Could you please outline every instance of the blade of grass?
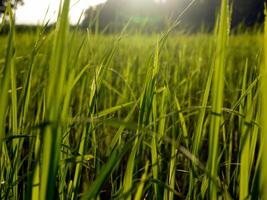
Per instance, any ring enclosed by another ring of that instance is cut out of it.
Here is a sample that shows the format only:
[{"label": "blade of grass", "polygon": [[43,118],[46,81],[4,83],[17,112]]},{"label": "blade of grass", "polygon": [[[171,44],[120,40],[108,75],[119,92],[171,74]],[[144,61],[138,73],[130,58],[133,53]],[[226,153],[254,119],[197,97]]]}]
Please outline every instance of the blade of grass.
[{"label": "blade of grass", "polygon": [[43,143],[43,151],[41,168],[42,170],[41,183],[40,200],[50,199],[54,198],[56,175],[58,165],[59,153],[61,141],[62,134],[59,120],[61,120],[60,116],[61,110],[61,105],[63,98],[63,93],[67,70],[67,39],[69,26],[68,17],[69,10],[70,0],[64,0],[62,8],[60,12],[56,29],[53,46],[52,56],[49,69],[49,76],[47,93],[46,120],[55,123],[51,126],[47,127],[44,134]]},{"label": "blade of grass", "polygon": [[91,199],[93,199],[97,197],[100,191],[101,187],[108,178],[116,166],[117,165],[118,165],[123,157],[128,151],[130,145],[126,146],[125,147],[125,148],[120,151],[118,150],[114,150],[110,156],[109,160],[108,161],[103,167],[99,173],[96,180],[93,182],[88,191],[85,192],[82,196],[82,200]]},{"label": "blade of grass", "polygon": [[267,151],[267,120],[267,94],[265,90],[266,90],[267,86],[267,10],[265,7],[265,13],[264,32],[264,62],[262,65],[261,73],[262,77],[261,84],[261,88],[262,101],[261,99],[262,107],[261,105],[262,112],[261,116],[262,130],[262,139],[263,143],[262,144],[263,148],[261,166],[261,179],[260,190],[262,193],[262,198],[265,199],[267,198],[267,192],[266,188],[267,184],[267,157],[266,159]]},{"label": "blade of grass", "polygon": [[145,166],[145,170],[143,175],[142,176],[139,184],[135,195],[134,200],[140,200],[142,199],[142,195],[145,183],[147,179],[148,173],[149,162],[147,162]]},{"label": "blade of grass", "polygon": [[[218,165],[219,161],[218,160],[219,146],[218,141],[219,143],[219,137],[221,121],[222,109],[223,105],[224,87],[224,72],[226,65],[226,52],[230,25],[228,2],[227,0],[221,0],[221,8],[219,20],[219,24],[217,36],[217,40],[216,57],[215,61],[213,81],[212,96],[212,108],[210,129],[209,136],[209,150],[208,165],[208,169],[210,172],[212,177],[217,177]],[[209,184],[209,199],[217,199],[217,187],[210,179]]]},{"label": "blade of grass", "polygon": [[[15,48],[14,46],[15,28],[13,15],[10,4],[9,5],[8,3],[7,8],[9,15],[9,27],[8,42],[7,47],[4,67],[2,71],[3,75],[0,79],[0,100],[1,104],[0,109],[0,177],[0,182],[5,181],[9,178],[7,177],[6,177],[4,172],[10,170],[11,166],[10,159],[8,153],[6,144],[4,140],[4,139],[6,135],[6,121],[7,113],[9,105],[8,101],[9,97],[8,92],[10,85],[11,74],[11,70],[14,66],[15,52],[14,54]],[[0,195],[0,199],[5,192],[4,188],[2,191],[2,185],[1,187],[1,191]],[[8,162],[10,164],[6,166],[5,166]]]}]

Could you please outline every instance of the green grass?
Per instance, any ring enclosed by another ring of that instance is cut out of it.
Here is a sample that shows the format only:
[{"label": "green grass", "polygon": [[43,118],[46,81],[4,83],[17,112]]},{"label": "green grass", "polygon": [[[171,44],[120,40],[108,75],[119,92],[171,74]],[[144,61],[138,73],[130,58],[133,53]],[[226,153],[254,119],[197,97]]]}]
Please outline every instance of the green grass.
[{"label": "green grass", "polygon": [[131,34],[127,32],[127,24],[120,34],[105,35],[82,31],[75,29],[70,30],[67,18],[69,7],[69,1],[65,0],[61,7],[61,12],[54,30],[47,32],[45,26],[39,28],[34,32],[17,33],[14,23],[10,20],[9,35],[0,35],[0,199],[167,199],[256,199],[265,197],[266,173],[266,112],[266,89],[267,30],[234,34],[230,32],[230,6],[223,0],[214,33],[202,33],[188,34],[170,31],[180,23],[176,20],[171,28],[162,34],[147,35],[139,33]]},{"label": "green grass", "polygon": [[[219,138],[222,120],[222,113],[224,94],[224,87],[225,69],[227,65],[226,62],[226,52],[228,44],[228,38],[230,25],[229,24],[230,20],[229,15],[229,10],[227,0],[222,0],[221,7],[220,16],[218,19],[218,25],[215,38],[216,38],[215,45],[216,43],[214,59],[213,85],[211,93],[212,93],[212,99],[211,118],[209,134],[209,153],[208,164],[207,168],[211,176],[216,178],[218,173],[218,163],[220,163],[219,155],[218,151],[219,147]],[[209,199],[217,199],[217,188],[216,183],[214,183],[212,179],[209,179]]]},{"label": "green grass", "polygon": [[267,124],[266,121],[267,111],[267,107],[266,103],[267,99],[266,89],[267,83],[267,11],[265,7],[265,14],[264,33],[264,58],[262,62],[261,72],[262,78],[261,84],[261,88],[260,93],[261,91],[262,111],[261,115],[262,131],[262,138],[261,136],[262,142],[262,152],[261,157],[262,155],[261,166],[261,174],[260,172],[261,178],[261,186],[260,190],[263,194],[263,198],[267,198],[267,193],[265,189],[267,182],[267,171],[265,166],[267,165],[266,153],[267,141],[266,128]]}]

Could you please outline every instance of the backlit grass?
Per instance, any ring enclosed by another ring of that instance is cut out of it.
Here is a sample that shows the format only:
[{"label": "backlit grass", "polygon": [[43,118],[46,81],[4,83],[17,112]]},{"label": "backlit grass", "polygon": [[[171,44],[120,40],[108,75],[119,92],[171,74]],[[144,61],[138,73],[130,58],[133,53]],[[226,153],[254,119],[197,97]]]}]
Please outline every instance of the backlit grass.
[{"label": "backlit grass", "polygon": [[202,33],[188,34],[172,31],[173,27],[179,25],[177,20],[169,30],[161,34],[128,34],[127,25],[121,33],[109,35],[95,34],[77,29],[70,30],[68,20],[69,0],[65,0],[54,31],[47,32],[45,25],[33,32],[17,33],[10,11],[10,30],[8,35],[0,35],[0,199],[167,199],[256,199],[265,197],[266,161],[265,156],[266,96],[265,92],[266,78],[266,32],[248,32],[234,35],[230,30],[230,6],[223,0],[214,33]]}]

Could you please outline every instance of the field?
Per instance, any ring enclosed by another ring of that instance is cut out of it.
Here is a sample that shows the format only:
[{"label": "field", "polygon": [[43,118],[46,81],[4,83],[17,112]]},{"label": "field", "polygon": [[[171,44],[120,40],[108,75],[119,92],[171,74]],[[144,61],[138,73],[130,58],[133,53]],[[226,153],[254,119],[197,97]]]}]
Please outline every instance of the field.
[{"label": "field", "polygon": [[67,17],[69,1],[66,0],[55,30],[45,32],[45,25],[32,32],[16,33],[16,28],[11,19],[9,35],[0,35],[0,199],[158,199],[265,199],[266,195],[264,191],[267,164],[265,142],[267,107],[265,67],[264,42],[267,42],[267,32],[257,31],[234,34],[229,31],[229,10],[226,1],[222,1],[221,11],[214,33],[202,33],[188,34],[167,30],[161,34],[128,33],[126,28],[119,34],[95,34],[77,29],[69,30]]}]

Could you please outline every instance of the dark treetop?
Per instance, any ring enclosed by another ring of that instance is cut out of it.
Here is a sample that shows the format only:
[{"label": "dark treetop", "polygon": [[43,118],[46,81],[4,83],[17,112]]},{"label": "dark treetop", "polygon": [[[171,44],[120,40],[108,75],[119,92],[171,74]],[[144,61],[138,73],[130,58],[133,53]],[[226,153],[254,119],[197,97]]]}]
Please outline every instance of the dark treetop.
[{"label": "dark treetop", "polygon": [[10,2],[12,7],[15,8],[17,7],[15,6],[19,3],[22,4],[23,2],[23,0],[0,0],[0,17],[1,15],[1,14],[5,12],[6,7],[9,2]]},{"label": "dark treetop", "polygon": [[[166,0],[165,3],[157,3],[153,0],[110,0],[105,3],[94,8],[90,8],[86,11],[86,15],[81,26],[86,27],[90,26],[101,30],[105,29],[108,31],[119,31],[125,23],[131,18],[131,25],[139,27],[143,25],[147,29],[160,30],[182,13],[190,2],[190,0]],[[182,26],[195,30],[203,26],[211,30],[214,25],[216,17],[216,14],[219,8],[221,0],[196,0],[194,4],[189,8],[181,18]],[[236,26],[241,23],[246,26],[251,26],[257,23],[262,23],[264,16],[264,4],[265,0],[229,0],[233,7],[233,12],[232,25]]]}]

